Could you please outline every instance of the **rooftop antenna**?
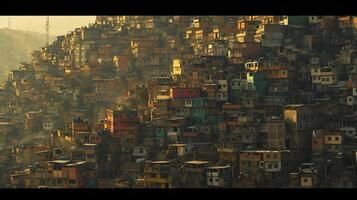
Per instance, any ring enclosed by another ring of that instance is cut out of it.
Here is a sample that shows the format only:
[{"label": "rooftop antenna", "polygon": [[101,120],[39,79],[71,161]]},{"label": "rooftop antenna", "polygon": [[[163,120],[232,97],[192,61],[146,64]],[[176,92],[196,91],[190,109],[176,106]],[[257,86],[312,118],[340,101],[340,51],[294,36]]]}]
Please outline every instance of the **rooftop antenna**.
[{"label": "rooftop antenna", "polygon": [[49,35],[50,27],[51,27],[49,23],[49,16],[47,16],[46,19],[45,30],[46,28],[46,46],[50,45],[49,44]]}]

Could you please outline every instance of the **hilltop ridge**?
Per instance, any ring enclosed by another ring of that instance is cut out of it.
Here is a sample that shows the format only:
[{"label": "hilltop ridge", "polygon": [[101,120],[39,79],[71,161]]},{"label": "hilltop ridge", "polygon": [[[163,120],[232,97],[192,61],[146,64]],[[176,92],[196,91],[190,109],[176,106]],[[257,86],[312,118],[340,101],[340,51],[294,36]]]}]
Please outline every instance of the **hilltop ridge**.
[{"label": "hilltop ridge", "polygon": [[[45,45],[45,38],[44,34],[39,33],[35,32],[16,30],[10,30],[6,28],[2,28],[0,31],[0,80],[3,80],[6,76],[8,71],[14,69],[18,69],[19,63],[23,62],[27,62],[31,61],[31,52]],[[55,37],[51,35],[50,40],[53,41]]]}]

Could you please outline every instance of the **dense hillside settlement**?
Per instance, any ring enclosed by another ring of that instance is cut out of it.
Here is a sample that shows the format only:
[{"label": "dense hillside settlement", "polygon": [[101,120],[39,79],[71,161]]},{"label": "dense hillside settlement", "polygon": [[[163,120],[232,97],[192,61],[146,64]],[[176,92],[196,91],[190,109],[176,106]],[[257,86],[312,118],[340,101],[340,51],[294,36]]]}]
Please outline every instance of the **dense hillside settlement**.
[{"label": "dense hillside settlement", "polygon": [[94,23],[57,37],[53,43],[32,52],[32,61],[21,63],[21,68],[11,71],[0,89],[0,187],[15,188],[251,188],[259,187],[272,188],[315,188],[356,187],[357,134],[357,17],[341,16],[98,16]]}]

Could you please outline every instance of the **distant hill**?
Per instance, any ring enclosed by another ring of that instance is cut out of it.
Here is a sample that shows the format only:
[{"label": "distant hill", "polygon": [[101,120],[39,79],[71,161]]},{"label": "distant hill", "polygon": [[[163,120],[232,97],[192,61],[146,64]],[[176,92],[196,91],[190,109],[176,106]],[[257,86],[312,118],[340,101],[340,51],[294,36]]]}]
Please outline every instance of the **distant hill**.
[{"label": "distant hill", "polygon": [[[0,80],[4,80],[4,79],[9,71],[14,69],[18,69],[20,62],[27,62],[31,61],[31,52],[45,45],[45,35],[40,33],[24,31],[14,30],[10,30],[6,28],[2,28],[0,31]],[[49,41],[54,41],[55,37],[51,36]]]}]

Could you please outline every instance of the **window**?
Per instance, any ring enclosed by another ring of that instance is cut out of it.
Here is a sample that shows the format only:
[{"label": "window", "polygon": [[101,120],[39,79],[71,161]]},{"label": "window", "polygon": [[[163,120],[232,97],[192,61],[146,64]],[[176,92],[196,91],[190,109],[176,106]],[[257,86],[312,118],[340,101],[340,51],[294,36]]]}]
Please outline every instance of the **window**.
[{"label": "window", "polygon": [[303,178],[303,182],[307,183],[308,181],[308,179],[307,178]]},{"label": "window", "polygon": [[213,182],[213,178],[211,176],[209,179],[209,182]]},{"label": "window", "polygon": [[251,167],[251,161],[248,161],[247,165],[249,166],[247,167]]},{"label": "window", "polygon": [[91,159],[95,158],[95,154],[87,154],[87,158],[90,159]]},{"label": "window", "polygon": [[276,154],[272,156],[274,157],[272,158],[277,159],[278,156]]},{"label": "window", "polygon": [[266,156],[268,160],[269,158],[270,160],[271,156],[269,154]]},{"label": "window", "polygon": [[339,137],[335,137],[335,141],[339,141],[340,138]]},{"label": "window", "polygon": [[76,180],[69,180],[69,184],[76,184]]},{"label": "window", "polygon": [[327,139],[329,140],[327,141],[329,141],[333,140],[332,139],[329,135]]},{"label": "window", "polygon": [[273,167],[275,168],[279,168],[279,166],[276,162]]},{"label": "window", "polygon": [[144,153],[144,149],[140,148],[139,151],[139,153]]}]

